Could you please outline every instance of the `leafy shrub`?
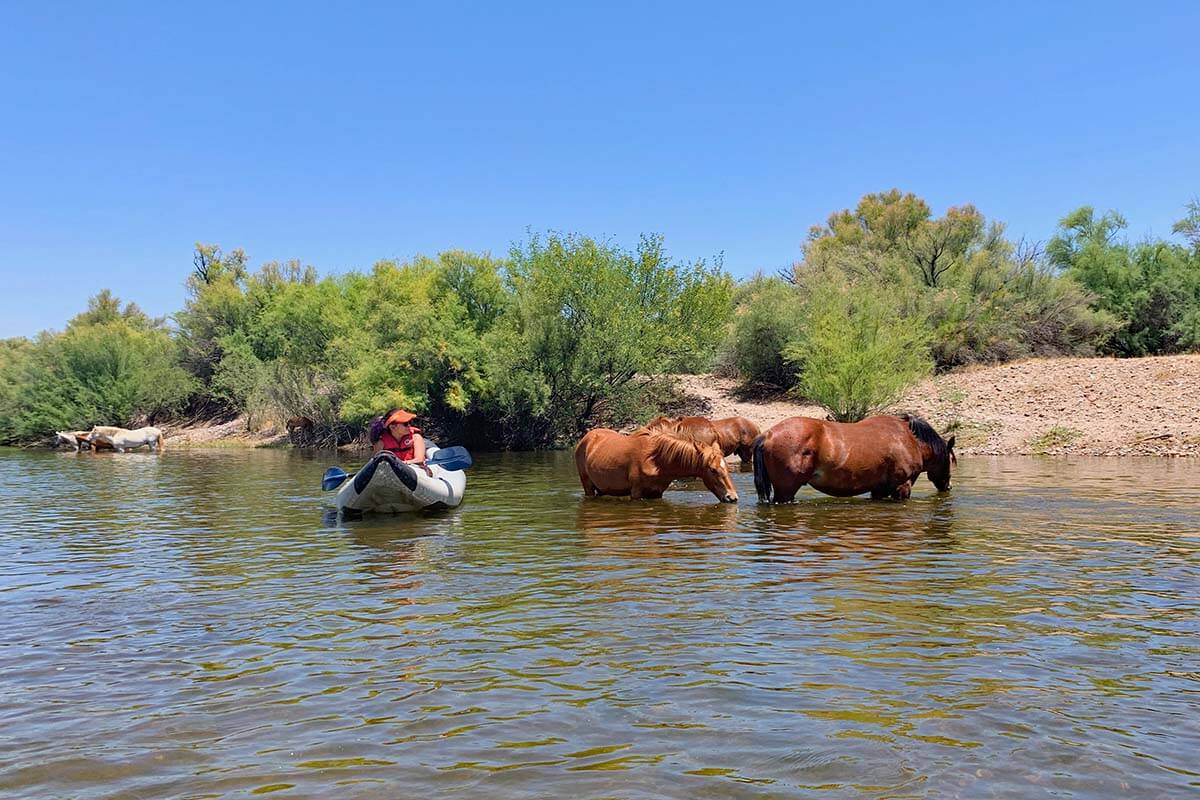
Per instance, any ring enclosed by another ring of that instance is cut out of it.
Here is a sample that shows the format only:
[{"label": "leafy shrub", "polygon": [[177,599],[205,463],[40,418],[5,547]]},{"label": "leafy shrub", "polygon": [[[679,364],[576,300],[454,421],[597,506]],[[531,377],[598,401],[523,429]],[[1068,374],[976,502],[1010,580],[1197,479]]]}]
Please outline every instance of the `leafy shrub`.
[{"label": "leafy shrub", "polygon": [[799,337],[784,349],[785,356],[800,366],[799,392],[809,399],[825,406],[838,421],[856,421],[893,403],[905,389],[931,371],[932,363],[929,353],[930,335],[922,320],[903,317],[894,296],[882,290],[825,280],[814,288],[806,299],[805,324]]},{"label": "leafy shrub", "polygon": [[778,278],[770,278],[758,275],[738,288],[735,295],[732,330],[725,346],[724,359],[734,373],[751,382],[788,389],[796,383],[796,365],[785,358],[784,351],[788,344],[799,337],[804,323],[803,301],[796,287]]},{"label": "leafy shrub", "polygon": [[[1051,263],[1078,281],[1094,295],[1096,308],[1117,319],[1116,330],[1104,346],[1108,352],[1124,356],[1182,352],[1200,347],[1200,248],[1191,248],[1162,241],[1144,241],[1135,245],[1117,238],[1127,225],[1123,217],[1112,211],[1097,217],[1092,207],[1082,207],[1061,220],[1059,230],[1047,247]],[[1191,215],[1176,225],[1174,230],[1188,237],[1200,228],[1197,209],[1192,209]]]},{"label": "leafy shrub", "polygon": [[658,237],[644,237],[634,253],[582,236],[551,234],[533,237],[511,251],[507,274],[512,299],[510,308],[485,339],[489,410],[499,419],[506,442],[516,446],[540,446],[576,436],[599,420],[623,420],[637,415],[645,387],[637,376],[692,368],[709,363],[725,333],[733,284],[718,266],[670,264]]},{"label": "leafy shrub", "polygon": [[9,343],[0,370],[10,387],[1,399],[5,416],[0,421],[0,439],[7,442],[28,441],[44,437],[55,429],[86,428],[96,424],[134,425],[146,421],[151,422],[182,407],[196,386],[191,376],[179,366],[178,347],[160,321],[150,320],[131,303],[121,311],[119,301],[106,291],[91,299],[88,311],[74,318],[62,334],[45,333],[32,342]]}]

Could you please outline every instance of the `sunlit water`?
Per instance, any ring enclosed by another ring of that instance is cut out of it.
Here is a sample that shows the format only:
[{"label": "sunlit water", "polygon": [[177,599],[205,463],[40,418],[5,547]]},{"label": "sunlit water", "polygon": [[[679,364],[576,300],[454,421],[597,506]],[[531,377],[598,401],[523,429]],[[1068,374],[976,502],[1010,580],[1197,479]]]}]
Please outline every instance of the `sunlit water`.
[{"label": "sunlit water", "polygon": [[317,486],[331,456],[225,450],[96,456],[5,451],[0,461],[0,797],[24,797],[529,797],[1174,797],[1200,793],[1200,465],[1193,461],[964,459],[950,495],[938,497],[923,478],[909,503],[832,499],[804,490],[795,506],[757,507],[749,473],[734,476],[743,503],[720,506],[698,485],[656,502],[582,498],[568,453],[478,457],[462,509],[440,515],[338,521]]}]

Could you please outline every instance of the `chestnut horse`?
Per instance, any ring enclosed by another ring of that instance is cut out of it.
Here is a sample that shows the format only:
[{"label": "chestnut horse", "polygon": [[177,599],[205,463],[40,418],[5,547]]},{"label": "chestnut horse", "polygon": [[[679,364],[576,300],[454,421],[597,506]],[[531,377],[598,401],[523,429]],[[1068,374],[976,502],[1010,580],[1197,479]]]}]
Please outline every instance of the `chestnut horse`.
[{"label": "chestnut horse", "polygon": [[752,421],[740,416],[712,420],[720,445],[725,456],[736,453],[745,464],[750,464],[752,457],[752,451],[754,442],[761,432],[760,428]]},{"label": "chestnut horse", "polygon": [[642,429],[627,435],[608,429],[592,429],[582,437],[574,453],[579,476],[585,495],[628,495],[634,499],[659,499],[671,482],[677,478],[699,477],[712,494],[723,502],[736,502],[738,497],[719,448],[715,443],[704,445],[667,433]]},{"label": "chestnut horse", "polygon": [[909,415],[871,417],[855,423],[839,423],[804,417],[794,417],[781,421],[756,440],[753,449],[755,484],[760,502],[772,502],[772,491],[776,503],[791,502],[800,488],[806,484],[826,494],[845,497],[869,492],[873,498],[908,499],[915,479],[925,471],[940,493],[950,489],[950,465],[955,462],[953,436],[944,441],[924,419]]},{"label": "chestnut horse", "polygon": [[712,422],[705,417],[695,416],[686,416],[671,418],[664,416],[660,416],[653,419],[644,426],[646,430],[667,432],[701,445],[720,444],[718,433]]}]

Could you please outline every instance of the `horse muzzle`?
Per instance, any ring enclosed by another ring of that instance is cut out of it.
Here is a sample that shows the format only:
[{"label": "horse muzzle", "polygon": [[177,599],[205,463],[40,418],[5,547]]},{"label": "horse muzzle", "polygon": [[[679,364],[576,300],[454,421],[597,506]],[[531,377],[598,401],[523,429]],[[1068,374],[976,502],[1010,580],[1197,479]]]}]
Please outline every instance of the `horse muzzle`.
[{"label": "horse muzzle", "polygon": [[738,503],[738,495],[735,493],[725,494],[721,499],[721,502],[726,503]]}]

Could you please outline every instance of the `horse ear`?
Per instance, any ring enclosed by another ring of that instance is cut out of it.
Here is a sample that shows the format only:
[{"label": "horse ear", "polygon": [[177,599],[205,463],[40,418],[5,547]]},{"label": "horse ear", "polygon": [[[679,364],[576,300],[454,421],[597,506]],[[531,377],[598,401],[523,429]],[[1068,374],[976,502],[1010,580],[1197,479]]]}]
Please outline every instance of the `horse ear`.
[{"label": "horse ear", "polygon": [[955,442],[955,436],[951,435],[946,444],[947,450],[950,456],[951,463],[955,465],[957,464],[957,460],[953,450]]}]

